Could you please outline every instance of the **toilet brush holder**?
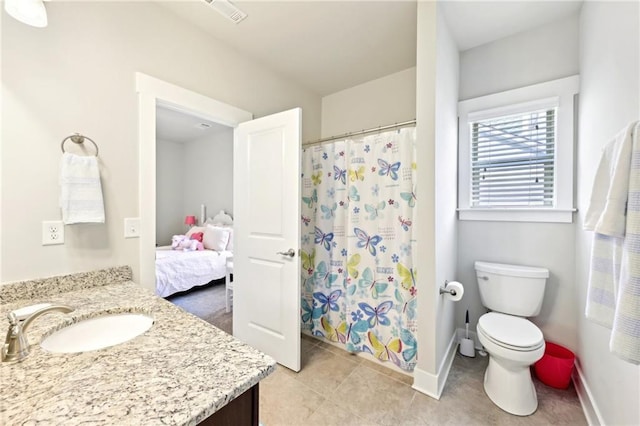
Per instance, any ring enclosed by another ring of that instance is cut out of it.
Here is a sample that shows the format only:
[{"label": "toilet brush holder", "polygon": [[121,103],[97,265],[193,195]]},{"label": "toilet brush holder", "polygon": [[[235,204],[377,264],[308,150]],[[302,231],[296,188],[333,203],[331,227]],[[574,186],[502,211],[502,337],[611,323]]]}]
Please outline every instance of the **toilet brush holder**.
[{"label": "toilet brush holder", "polygon": [[475,347],[473,339],[467,338],[462,338],[459,347],[459,351],[461,355],[468,357],[475,357]]}]

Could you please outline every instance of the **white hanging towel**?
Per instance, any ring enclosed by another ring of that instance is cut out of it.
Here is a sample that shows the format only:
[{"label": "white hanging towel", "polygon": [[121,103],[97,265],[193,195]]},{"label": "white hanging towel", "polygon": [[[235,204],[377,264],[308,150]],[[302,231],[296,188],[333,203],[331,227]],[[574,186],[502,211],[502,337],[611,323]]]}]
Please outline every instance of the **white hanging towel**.
[{"label": "white hanging towel", "polygon": [[617,290],[616,306],[610,345],[611,351],[623,359],[636,364],[640,364],[640,123],[636,123],[633,132],[633,143],[631,155],[631,165],[629,179],[629,186],[625,235],[622,253],[620,280]]},{"label": "white hanging towel", "polygon": [[621,131],[605,148],[596,176],[591,202],[585,218],[584,229],[595,231],[593,240],[586,306],[586,317],[611,329],[610,350],[621,358],[634,363],[640,363],[640,134],[640,127],[634,122]]},{"label": "white hanging towel", "polygon": [[604,326],[612,328],[616,303],[617,286],[620,280],[620,270],[625,228],[632,141],[633,122],[617,134],[614,138],[605,145],[594,181],[590,203],[585,216],[584,229],[594,231],[586,308],[586,317]]},{"label": "white hanging towel", "polygon": [[632,131],[635,123],[631,123],[614,137],[605,147],[595,177],[590,204],[585,215],[584,229],[593,231],[599,234],[617,237],[624,237],[626,208],[628,193],[632,143]]},{"label": "white hanging towel", "polygon": [[64,224],[91,223],[105,223],[104,205],[97,158],[93,156],[81,156],[69,153],[63,153],[60,165],[60,184],[61,188],[60,199],[60,205],[62,212],[62,216]]}]

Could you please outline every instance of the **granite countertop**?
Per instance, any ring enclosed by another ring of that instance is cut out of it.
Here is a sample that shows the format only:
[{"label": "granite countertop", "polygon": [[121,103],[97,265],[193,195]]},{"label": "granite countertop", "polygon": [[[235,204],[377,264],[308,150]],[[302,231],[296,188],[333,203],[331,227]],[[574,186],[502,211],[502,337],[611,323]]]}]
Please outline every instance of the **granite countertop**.
[{"label": "granite countertop", "polygon": [[[42,290],[40,283],[26,282],[22,287],[21,299],[5,291],[0,301],[0,333],[8,328],[7,312],[23,306],[46,302],[68,305],[76,309],[69,314],[51,313],[34,320],[27,332],[32,351],[23,361],[15,363],[0,363],[0,375],[3,386],[0,407],[0,424],[32,424],[37,423],[74,425],[79,424],[160,424],[193,425],[205,419],[275,370],[275,361],[262,353],[129,281],[91,287],[76,285],[65,286],[57,282],[66,292],[54,294]],[[55,354],[47,352],[38,345],[42,338],[66,324],[105,312],[144,312],[153,316],[154,324],[147,332],[125,343],[100,350],[73,354]]]}]

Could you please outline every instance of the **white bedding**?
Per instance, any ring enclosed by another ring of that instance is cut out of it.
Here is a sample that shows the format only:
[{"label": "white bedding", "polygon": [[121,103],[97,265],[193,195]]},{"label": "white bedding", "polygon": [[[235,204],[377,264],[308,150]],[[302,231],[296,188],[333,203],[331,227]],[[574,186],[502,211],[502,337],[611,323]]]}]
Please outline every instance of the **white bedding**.
[{"label": "white bedding", "polygon": [[209,281],[226,277],[226,258],[233,256],[231,251],[223,251],[219,252],[210,250],[196,251],[189,251],[173,250],[169,247],[157,247],[156,252],[156,294],[161,297],[166,297],[172,294],[190,289],[196,286],[207,284]]}]

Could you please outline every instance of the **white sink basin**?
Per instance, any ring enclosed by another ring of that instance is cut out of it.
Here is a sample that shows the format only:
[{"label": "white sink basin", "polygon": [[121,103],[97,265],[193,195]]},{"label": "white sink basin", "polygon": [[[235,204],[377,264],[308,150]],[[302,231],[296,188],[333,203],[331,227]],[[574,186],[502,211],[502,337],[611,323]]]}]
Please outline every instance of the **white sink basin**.
[{"label": "white sink basin", "polygon": [[147,331],[153,324],[153,318],[147,315],[139,313],[121,313],[117,314],[109,314],[87,319],[60,329],[42,340],[41,347],[50,352],[57,353],[74,353],[98,350],[126,342]]}]

